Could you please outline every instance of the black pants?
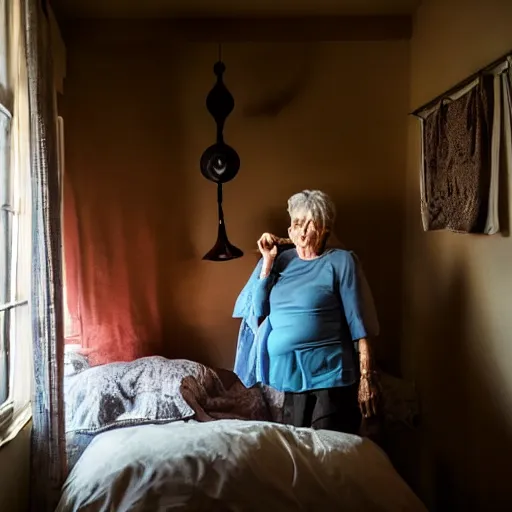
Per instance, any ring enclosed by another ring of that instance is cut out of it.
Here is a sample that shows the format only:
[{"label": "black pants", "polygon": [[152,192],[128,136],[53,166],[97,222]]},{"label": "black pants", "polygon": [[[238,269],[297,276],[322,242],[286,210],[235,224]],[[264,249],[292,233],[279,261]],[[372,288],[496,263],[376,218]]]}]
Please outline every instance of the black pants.
[{"label": "black pants", "polygon": [[283,417],[284,423],[299,427],[311,427],[315,429],[322,429],[354,434],[358,434],[362,419],[357,399],[358,385],[355,385],[309,391],[300,393],[285,392]]}]

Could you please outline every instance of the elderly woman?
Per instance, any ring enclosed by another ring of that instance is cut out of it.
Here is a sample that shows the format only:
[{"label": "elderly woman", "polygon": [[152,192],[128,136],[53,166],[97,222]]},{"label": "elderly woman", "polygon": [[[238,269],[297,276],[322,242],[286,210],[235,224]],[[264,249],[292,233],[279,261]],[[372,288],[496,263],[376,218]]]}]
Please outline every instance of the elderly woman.
[{"label": "elderly woman", "polygon": [[[376,414],[378,392],[372,358],[370,339],[378,334],[378,325],[370,291],[363,273],[354,255],[346,250],[326,248],[335,217],[335,206],[326,194],[320,191],[305,190],[291,197],[287,203],[291,222],[288,232],[295,248],[278,253],[279,237],[265,232],[257,242],[263,261],[260,275],[253,294],[253,307],[256,315],[261,318],[268,317],[272,328],[267,343],[269,362],[269,383],[271,387],[285,392],[284,421],[295,426],[358,433],[362,413],[366,418]],[[359,355],[355,347],[356,341],[359,349]]]}]

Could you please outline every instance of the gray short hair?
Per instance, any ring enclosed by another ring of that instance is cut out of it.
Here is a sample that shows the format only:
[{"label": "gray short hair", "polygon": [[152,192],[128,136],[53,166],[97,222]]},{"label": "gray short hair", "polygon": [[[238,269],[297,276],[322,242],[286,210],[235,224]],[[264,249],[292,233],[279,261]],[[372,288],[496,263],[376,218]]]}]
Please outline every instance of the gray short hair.
[{"label": "gray short hair", "polygon": [[332,229],[336,215],[336,211],[334,203],[327,194],[319,190],[304,190],[291,196],[288,201],[288,212],[292,218],[295,213],[302,212],[310,213],[315,223],[322,229],[329,231]]}]

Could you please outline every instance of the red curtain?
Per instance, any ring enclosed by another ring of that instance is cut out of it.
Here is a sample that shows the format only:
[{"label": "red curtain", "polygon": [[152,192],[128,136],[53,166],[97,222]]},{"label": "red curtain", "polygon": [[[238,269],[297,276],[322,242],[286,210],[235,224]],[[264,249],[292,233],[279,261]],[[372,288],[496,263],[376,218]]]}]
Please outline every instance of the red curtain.
[{"label": "red curtain", "polygon": [[77,195],[70,176],[65,176],[63,182],[63,236],[65,271],[65,326],[66,344],[78,343],[94,365],[115,361],[126,361],[163,352],[162,331],[159,311],[155,253],[155,236],[149,219],[144,217],[144,210],[132,208],[129,212],[122,204],[108,205],[108,197],[101,198],[101,192],[87,189]]}]

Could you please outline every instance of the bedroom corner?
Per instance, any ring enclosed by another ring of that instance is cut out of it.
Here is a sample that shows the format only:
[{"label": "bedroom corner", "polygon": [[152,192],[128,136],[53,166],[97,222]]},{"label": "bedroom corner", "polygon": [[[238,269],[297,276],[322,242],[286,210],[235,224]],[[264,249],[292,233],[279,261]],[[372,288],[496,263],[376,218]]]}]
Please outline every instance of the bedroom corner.
[{"label": "bedroom corner", "polygon": [[[171,503],[186,510],[276,510],[474,511],[510,509],[508,468],[512,453],[511,290],[512,156],[512,1],[412,0],[250,0],[234,5],[230,1],[0,0],[0,265],[0,510],[7,512],[69,512],[109,510],[167,510]],[[208,181],[199,160],[205,148],[225,140],[240,155],[240,171],[223,187],[223,208],[229,241],[245,254],[229,261],[206,261],[203,257],[215,242],[219,223],[214,180]],[[205,101],[215,82],[214,64],[224,64],[223,80],[236,105],[220,130]],[[455,210],[476,215],[471,226],[454,228]]]}]

